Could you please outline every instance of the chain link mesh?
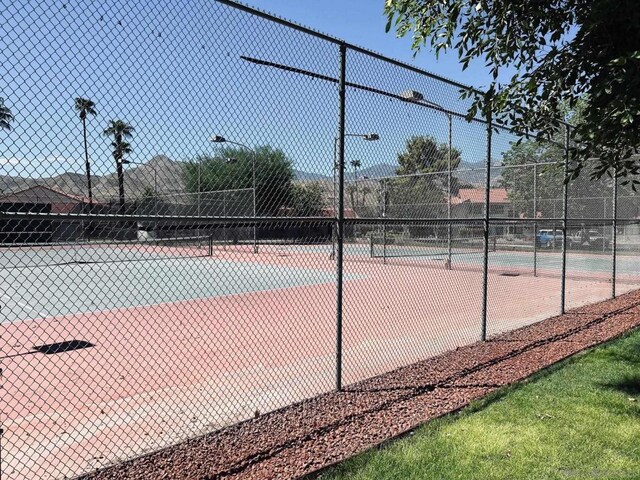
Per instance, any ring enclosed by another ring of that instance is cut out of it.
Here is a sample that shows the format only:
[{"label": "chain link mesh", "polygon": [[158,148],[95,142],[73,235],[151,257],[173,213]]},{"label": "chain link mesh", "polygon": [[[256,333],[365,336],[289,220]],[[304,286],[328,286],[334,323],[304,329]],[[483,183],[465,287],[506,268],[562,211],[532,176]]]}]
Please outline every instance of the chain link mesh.
[{"label": "chain link mesh", "polygon": [[[592,183],[587,172],[569,186],[564,204],[564,132],[554,142],[540,143],[495,126],[489,137],[485,119],[464,119],[469,103],[460,99],[460,87],[406,65],[228,2],[50,1],[3,2],[0,17],[7,33],[0,38],[0,121],[0,273],[3,286],[0,326],[2,479],[72,477],[144,454],[478,340],[639,286],[640,200],[630,188],[606,177]],[[341,86],[347,93],[341,110]]]}]

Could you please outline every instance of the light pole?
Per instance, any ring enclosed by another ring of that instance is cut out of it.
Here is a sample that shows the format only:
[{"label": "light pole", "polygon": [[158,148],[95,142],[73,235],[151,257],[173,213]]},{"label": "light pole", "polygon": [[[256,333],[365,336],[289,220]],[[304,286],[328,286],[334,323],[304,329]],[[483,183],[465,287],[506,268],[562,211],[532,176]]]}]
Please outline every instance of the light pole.
[{"label": "light pole", "polygon": [[241,147],[249,151],[252,155],[252,164],[253,204],[253,217],[254,222],[253,229],[253,252],[258,254],[257,235],[257,228],[255,223],[256,217],[256,158],[257,154],[255,150],[244,144],[234,141],[229,140],[222,136],[218,135],[215,135],[210,138],[211,143],[227,143]]},{"label": "light pole", "polygon": [[[333,183],[332,187],[333,207],[333,214],[337,216],[337,204],[336,191],[337,171],[339,167],[338,163],[337,154],[338,144],[340,137],[334,137],[333,162]],[[379,134],[375,133],[360,134],[352,133],[346,133],[343,137],[355,137],[360,138],[366,141],[376,141],[380,139]],[[334,225],[332,229],[332,251],[330,255],[331,259],[335,258],[336,244],[336,226]]]},{"label": "light pole", "polygon": [[[153,207],[154,214],[157,218],[157,198],[158,194],[157,185],[157,169],[155,165],[151,165],[153,169],[154,194],[153,200],[153,204],[154,208]],[[122,159],[121,162],[122,165],[129,165],[131,164],[141,166],[147,165],[149,164]]]},{"label": "light pole", "polygon": [[430,107],[442,113],[447,117],[448,123],[448,169],[447,182],[448,186],[447,215],[448,224],[447,233],[447,255],[446,268],[451,270],[452,260],[452,236],[451,213],[451,201],[452,167],[451,163],[452,157],[452,119],[453,115],[443,106],[425,99],[423,94],[419,92],[410,90],[406,90],[400,95],[408,101]]},{"label": "light pole", "polygon": [[[144,166],[149,164],[122,159],[121,163],[124,165],[134,164],[135,165]],[[154,164],[152,166],[154,174],[154,194],[157,195],[157,170]]]}]

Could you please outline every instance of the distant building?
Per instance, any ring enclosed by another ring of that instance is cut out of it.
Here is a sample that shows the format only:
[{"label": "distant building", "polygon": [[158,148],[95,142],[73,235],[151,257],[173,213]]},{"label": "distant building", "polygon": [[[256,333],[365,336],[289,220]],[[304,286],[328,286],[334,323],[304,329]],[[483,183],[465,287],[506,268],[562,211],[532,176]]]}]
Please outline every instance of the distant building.
[{"label": "distant building", "polygon": [[[452,212],[452,217],[461,218],[476,218],[482,216],[484,212],[485,196],[485,188],[464,188],[459,190],[457,195],[451,198]],[[491,188],[489,201],[490,215],[493,217],[508,217],[510,203],[506,189],[502,188]]]},{"label": "distant building", "polygon": [[[321,217],[334,217],[338,214],[335,212],[333,207],[326,207],[321,210]],[[350,218],[354,219],[359,217],[358,216],[355,210],[346,206],[344,209],[344,218]]]},{"label": "distant building", "polygon": [[[482,218],[484,214],[485,200],[485,188],[463,188],[459,190],[457,195],[451,198],[451,214],[452,218]],[[502,188],[490,188],[489,211],[492,218],[508,218],[510,211],[510,204],[506,189]],[[503,225],[493,225],[491,229],[491,235],[502,235],[507,232],[508,227]],[[481,235],[481,225],[474,225],[467,228],[476,235]]]},{"label": "distant building", "polygon": [[[7,213],[44,213],[48,214],[65,213],[84,213],[89,203],[87,198],[74,195],[45,186],[34,186],[29,188],[13,192],[0,197],[0,211]],[[51,242],[77,239],[82,233],[82,222],[65,220],[61,221],[56,221],[48,219],[36,218],[32,219],[19,219],[2,222],[0,229],[0,243],[28,243]]]}]

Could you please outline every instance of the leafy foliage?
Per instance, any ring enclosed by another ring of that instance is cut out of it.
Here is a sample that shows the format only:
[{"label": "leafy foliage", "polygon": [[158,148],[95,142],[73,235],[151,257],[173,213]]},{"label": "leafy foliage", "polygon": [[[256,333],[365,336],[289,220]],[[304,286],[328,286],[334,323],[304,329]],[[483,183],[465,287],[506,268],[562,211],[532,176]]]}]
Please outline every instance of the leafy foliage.
[{"label": "leafy foliage", "polygon": [[[598,177],[615,172],[627,182],[631,175],[640,174],[640,164],[633,156],[640,145],[640,28],[640,9],[636,0],[592,0],[514,1],[470,0],[387,0],[385,10],[388,18],[387,31],[395,24],[398,36],[413,35],[413,47],[416,52],[426,44],[437,53],[454,48],[464,69],[474,60],[484,61],[494,79],[486,92],[466,90],[462,96],[475,98],[467,115],[474,117],[479,111],[486,117],[491,111],[494,119],[523,133],[535,132],[539,138],[550,138],[560,129],[564,111],[573,109],[586,96],[589,100],[583,114],[583,121],[570,131],[574,141],[572,177],[577,177],[588,158],[599,158],[598,163],[592,170],[592,175]],[[511,67],[517,72],[509,81],[502,81],[500,73],[504,67]]]},{"label": "leafy foliage", "polygon": [[103,135],[108,136],[113,136],[114,140],[111,144],[113,148],[113,155],[116,165],[116,169],[118,182],[119,196],[120,207],[124,207],[125,202],[124,187],[124,180],[123,163],[125,154],[131,153],[132,149],[130,143],[125,140],[133,136],[133,127],[121,120],[111,120],[107,128],[104,130]]},{"label": "leafy foliage", "polygon": [[[559,218],[562,213],[565,153],[562,135],[558,133],[549,141],[526,140],[513,144],[509,150],[503,153],[503,165],[514,166],[527,164],[531,166],[519,168],[506,168],[502,173],[502,185],[507,189],[509,200],[518,213],[530,218],[533,213],[534,185],[537,199],[536,210],[543,218]],[[590,175],[581,175],[574,178],[568,187],[568,199],[581,199],[570,203],[570,215],[598,217],[602,213],[603,205],[607,204],[611,205],[613,190],[613,181],[607,177],[596,180]],[[569,115],[577,125],[582,125],[586,102],[581,101]],[[584,167],[592,175],[595,162],[587,162]],[[534,168],[532,163],[545,164]],[[572,162],[570,158],[568,169],[571,169]],[[537,173],[537,179],[534,183],[534,173]]]},{"label": "leafy foliage", "polygon": [[[508,166],[527,165],[520,168],[508,168],[503,170],[501,183],[507,190],[510,202],[517,211],[527,217],[531,217],[533,213],[534,185],[534,175],[538,174],[535,188],[537,200],[536,211],[544,218],[559,218],[562,214],[562,206],[564,178],[563,165],[564,152],[562,147],[556,144],[542,143],[531,140],[513,144],[511,149],[503,154],[503,164]],[[594,217],[601,215],[603,203],[611,205],[612,197],[612,181],[606,177],[594,181],[587,175],[581,175],[568,185],[568,199],[581,199],[575,202],[570,202],[571,215]],[[531,163],[551,163],[551,165],[542,165],[534,168]]]},{"label": "leafy foliage", "polygon": [[0,98],[0,130],[11,130],[11,123],[14,119],[10,109],[4,104],[4,98]]},{"label": "leafy foliage", "polygon": [[122,120],[112,120],[107,128],[102,132],[106,136],[113,136],[114,140],[111,144],[113,148],[113,156],[117,163],[122,163],[125,154],[132,153],[131,144],[125,140],[132,137],[134,128]]},{"label": "leafy foliage", "polygon": [[86,123],[87,115],[95,116],[97,113],[95,108],[95,104],[92,100],[80,97],[74,99],[74,107],[78,114],[82,124],[83,130],[83,139],[85,159],[85,167],[87,179],[87,192],[90,205],[92,205],[93,199],[91,180],[91,173],[88,150],[87,133],[87,127]]},{"label": "leafy foliage", "polygon": [[[401,177],[388,184],[389,203],[393,205],[406,205],[423,206],[434,204],[444,204],[447,200],[449,157],[449,148],[447,144],[439,144],[432,136],[414,136],[407,141],[405,151],[398,155],[398,167],[395,174],[402,176],[411,175],[410,177]],[[461,156],[460,151],[454,148],[451,152],[451,171],[456,170],[460,164]],[[459,185],[455,177],[452,177],[451,189],[453,196],[457,193]]]},{"label": "leafy foliage", "polygon": [[255,159],[253,152],[242,148],[230,147],[222,148],[217,156],[201,155],[186,164],[183,172],[186,189],[191,193],[226,190],[247,189],[253,188],[253,168],[255,160],[256,211],[258,215],[278,215],[281,208],[289,205],[293,191],[292,183],[294,175],[292,166],[290,161],[281,150],[266,146],[262,146],[255,149]]},{"label": "leafy foliage", "polygon": [[292,185],[290,207],[294,216],[320,216],[325,205],[325,203],[322,186],[317,182],[312,182],[305,184],[297,183]]},{"label": "leafy foliage", "polygon": [[92,100],[80,97],[76,97],[74,101],[74,108],[78,113],[80,119],[84,122],[88,115],[95,116],[97,113],[95,108],[95,104]]}]

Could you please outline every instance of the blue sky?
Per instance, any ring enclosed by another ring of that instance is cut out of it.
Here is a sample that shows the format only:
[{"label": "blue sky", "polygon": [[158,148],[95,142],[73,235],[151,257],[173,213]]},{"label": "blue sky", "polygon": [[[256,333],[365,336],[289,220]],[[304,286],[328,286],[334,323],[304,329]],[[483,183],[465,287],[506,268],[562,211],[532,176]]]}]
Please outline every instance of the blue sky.
[{"label": "blue sky", "polygon": [[[18,0],[0,8],[0,20],[9,32],[0,39],[1,65],[0,94],[16,116],[11,133],[0,132],[0,174],[42,177],[70,171],[83,173],[81,127],[72,105],[76,95],[90,98],[97,103],[98,116],[89,120],[89,151],[94,174],[106,174],[114,171],[110,140],[101,134],[111,119],[123,119],[134,127],[132,162],[145,162],[159,153],[176,160],[189,160],[200,154],[216,152],[207,139],[214,133],[252,146],[269,145],[282,149],[298,169],[330,175],[338,115],[337,88],[335,84],[243,61],[242,55],[309,70],[332,77],[338,76],[338,46],[209,0],[158,0],[152,3],[140,0],[67,0]],[[382,1],[353,0],[348,2],[264,0],[253,5],[353,43],[451,78],[481,87],[489,80],[481,65],[462,72],[454,55],[446,55],[437,61],[427,49],[414,59],[409,40],[386,34]],[[360,90],[348,89],[346,128],[351,133],[375,132],[381,136],[377,143],[351,139],[346,144],[346,159],[360,159],[364,168],[381,163],[394,163],[409,136],[430,134],[443,143],[447,138],[447,118],[441,113]],[[458,89],[356,52],[347,53],[347,80],[395,93],[408,89],[421,91],[427,99],[464,113],[466,105],[458,100]],[[482,162],[486,148],[484,127],[455,119],[453,141],[465,161]],[[508,138],[496,140],[496,154],[508,147]]]},{"label": "blue sky", "polygon": [[385,30],[387,18],[384,14],[384,0],[253,0],[244,0],[245,4],[306,26],[356,45],[361,46],[392,58],[397,59],[453,80],[480,88],[488,86],[490,79],[487,70],[481,62],[473,63],[467,70],[463,71],[454,52],[448,52],[437,59],[428,49],[423,49],[415,58],[411,49],[411,37],[397,38],[393,30],[386,34]]}]

